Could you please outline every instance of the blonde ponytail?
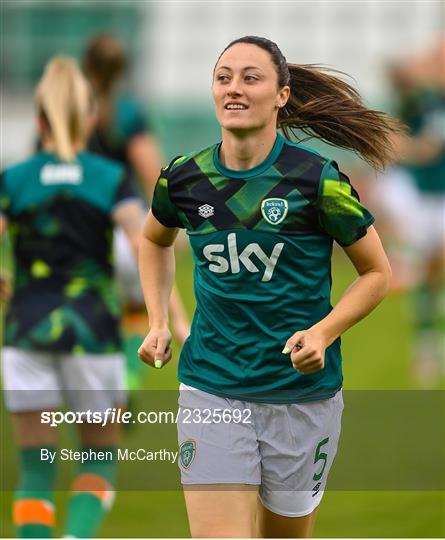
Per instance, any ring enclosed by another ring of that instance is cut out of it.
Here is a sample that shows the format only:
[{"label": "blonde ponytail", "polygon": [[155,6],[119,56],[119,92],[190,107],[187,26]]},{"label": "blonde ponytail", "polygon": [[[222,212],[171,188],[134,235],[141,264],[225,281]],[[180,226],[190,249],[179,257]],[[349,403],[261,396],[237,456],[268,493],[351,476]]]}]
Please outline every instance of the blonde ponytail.
[{"label": "blonde ponytail", "polygon": [[75,145],[84,144],[87,136],[87,123],[91,105],[91,94],[88,84],[81,71],[75,59],[65,56],[57,56],[48,63],[36,90],[36,103],[40,113],[44,115],[49,126],[58,157],[64,161],[72,161],[75,157]]}]

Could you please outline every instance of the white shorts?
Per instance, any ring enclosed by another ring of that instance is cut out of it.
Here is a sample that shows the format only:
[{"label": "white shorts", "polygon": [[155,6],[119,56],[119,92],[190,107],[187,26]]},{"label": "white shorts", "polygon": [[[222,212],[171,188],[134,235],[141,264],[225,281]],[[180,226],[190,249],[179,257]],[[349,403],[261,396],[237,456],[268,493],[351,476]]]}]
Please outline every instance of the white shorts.
[{"label": "white shorts", "polygon": [[125,402],[124,369],[124,358],[121,353],[109,354],[86,354],[81,356],[62,353],[45,353],[28,351],[10,347],[4,347],[2,357],[2,375],[6,406],[9,411],[14,412],[37,411],[58,408],[65,402],[74,411],[94,410],[101,411]]},{"label": "white shorts", "polygon": [[443,254],[445,249],[445,197],[439,194],[435,195],[419,192],[417,202],[417,208],[413,212],[413,221],[415,225],[412,240],[412,246],[420,260],[424,262],[423,258],[428,258],[435,255],[437,256]]},{"label": "white shorts", "polygon": [[121,227],[114,228],[113,241],[114,261],[115,275],[122,300],[124,304],[144,305],[144,299],[139,277],[138,265],[127,236]]},{"label": "white shorts", "polygon": [[418,189],[413,178],[409,172],[399,166],[389,169],[379,177],[376,186],[376,199],[375,204],[381,207],[397,232],[398,238],[405,244],[412,249],[416,258],[423,263],[423,259],[442,253],[445,247],[445,196],[440,193],[435,194],[423,192]]},{"label": "white shorts", "polygon": [[418,199],[419,193],[411,174],[401,167],[393,167],[388,169],[377,178],[377,182],[373,183],[375,200],[374,203],[377,208],[381,208],[385,216],[391,223],[396,232],[397,236],[401,241],[409,244],[416,230],[416,225],[414,221],[416,214],[419,210],[418,203]]},{"label": "white shorts", "polygon": [[179,402],[181,413],[178,422],[179,462],[182,484],[243,484],[259,486],[259,495],[264,506],[276,514],[291,517],[298,517],[310,514],[319,504],[323,495],[327,477],[336,453],[341,427],[343,404],[342,391],[329,399],[302,403],[277,405],[247,402],[219,397],[181,384]]}]

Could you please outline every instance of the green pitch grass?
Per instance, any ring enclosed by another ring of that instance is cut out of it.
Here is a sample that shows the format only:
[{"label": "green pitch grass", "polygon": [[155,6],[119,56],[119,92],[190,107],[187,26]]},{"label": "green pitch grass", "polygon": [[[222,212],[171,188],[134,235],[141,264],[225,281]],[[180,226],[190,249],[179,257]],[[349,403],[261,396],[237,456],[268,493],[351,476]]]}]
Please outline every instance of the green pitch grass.
[{"label": "green pitch grass", "polygon": [[[445,497],[442,491],[327,491],[322,502],[315,531],[316,537],[441,537],[445,535]],[[405,294],[391,296],[369,317],[345,335],[343,341],[345,389],[352,390],[385,389],[414,389],[409,370],[410,335],[409,302]],[[101,537],[189,537],[182,492],[134,491],[117,493],[116,503],[101,530]],[[178,350],[175,346],[175,360],[161,370],[146,368],[144,386],[148,389],[176,389],[176,361]],[[186,253],[178,258],[177,282],[189,311],[193,312],[192,264],[190,255]],[[342,253],[336,253],[334,268],[334,301],[354,278],[354,273],[350,264]],[[7,492],[2,495],[0,520],[3,524],[1,530],[2,536],[14,536],[10,518],[11,493]],[[2,473],[4,480],[16,476],[15,464],[15,448],[12,442],[3,445],[7,455],[3,456]],[[63,510],[66,493],[58,493],[57,503],[60,510],[58,520],[58,534],[63,520]],[[134,442],[144,445],[143,432],[136,428],[126,436]],[[3,440],[12,441],[9,421],[1,426]],[[426,450],[429,442],[424,441]],[[151,482],[147,476],[147,486]]]}]

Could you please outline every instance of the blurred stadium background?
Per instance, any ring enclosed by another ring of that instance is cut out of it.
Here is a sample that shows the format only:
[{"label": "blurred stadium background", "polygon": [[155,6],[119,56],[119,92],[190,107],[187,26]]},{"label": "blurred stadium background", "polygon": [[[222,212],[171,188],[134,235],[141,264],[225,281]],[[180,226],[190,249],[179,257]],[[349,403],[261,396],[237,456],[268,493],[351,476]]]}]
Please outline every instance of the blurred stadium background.
[{"label": "blurred stadium background", "polygon": [[[144,104],[150,123],[161,144],[166,162],[176,155],[210,144],[219,138],[219,130],[213,115],[210,91],[212,69],[218,54],[231,39],[248,34],[263,35],[277,42],[288,60],[297,63],[323,63],[350,74],[367,102],[373,106],[388,109],[391,98],[386,73],[387,63],[403,58],[429,45],[444,29],[444,3],[440,1],[226,1],[50,1],[2,0],[1,5],[1,167],[25,157],[32,151],[35,139],[32,92],[46,62],[53,54],[64,53],[80,57],[87,40],[99,31],[111,31],[123,40],[132,60],[127,79],[128,87]],[[364,491],[327,491],[314,535],[322,537],[440,537],[445,535],[444,494],[438,491]],[[344,337],[345,388],[352,390],[414,390],[409,368],[411,321],[408,296],[403,291],[389,296],[379,309]],[[114,508],[100,532],[104,537],[176,537],[189,536],[182,494],[178,492],[119,492]],[[188,251],[180,251],[177,282],[189,312],[193,313],[192,262]],[[173,389],[177,387],[174,362],[160,372],[145,370],[144,386],[148,389]],[[341,253],[336,253],[334,268],[335,298],[353,278],[351,266]],[[341,161],[343,170],[359,178],[367,168],[349,154],[325,147],[324,153]],[[9,518],[11,493],[1,492],[1,536],[12,536],[14,532]],[[14,477],[14,444],[4,444],[2,476]],[[144,434],[136,429],[127,435],[134,444],[143,444]],[[11,440],[10,426],[6,421],[1,427],[3,441]],[[67,494],[60,492],[59,503]],[[2,250],[2,263],[7,254]]]}]

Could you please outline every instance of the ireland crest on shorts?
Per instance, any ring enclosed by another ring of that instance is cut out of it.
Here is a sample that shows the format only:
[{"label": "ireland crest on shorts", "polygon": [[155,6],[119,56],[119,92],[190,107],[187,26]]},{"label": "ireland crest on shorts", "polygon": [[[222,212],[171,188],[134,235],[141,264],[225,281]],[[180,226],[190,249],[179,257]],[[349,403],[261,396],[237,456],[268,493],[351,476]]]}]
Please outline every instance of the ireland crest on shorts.
[{"label": "ireland crest on shorts", "polygon": [[264,218],[267,222],[273,225],[277,225],[282,222],[285,218],[287,214],[288,210],[288,204],[285,199],[275,198],[269,198],[263,200],[261,204],[261,211]]},{"label": "ireland crest on shorts", "polygon": [[196,446],[195,441],[191,440],[186,441],[180,445],[179,454],[181,464],[184,468],[188,468],[192,463],[195,456],[196,450]]}]

